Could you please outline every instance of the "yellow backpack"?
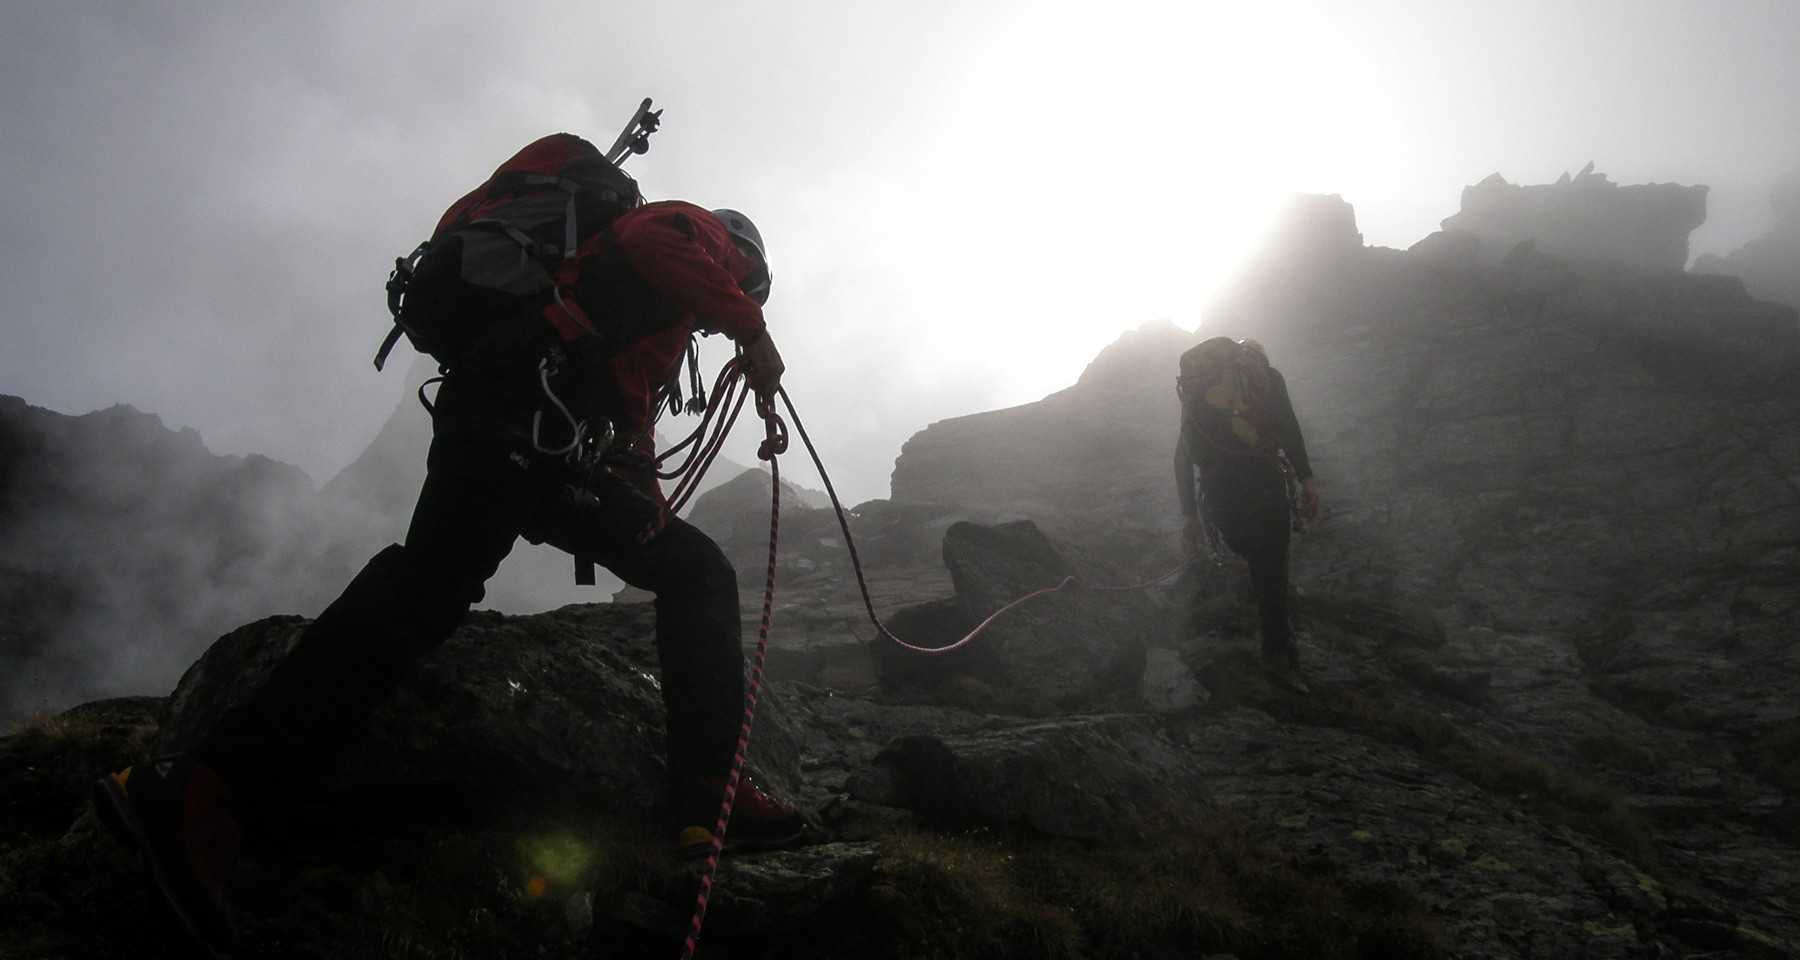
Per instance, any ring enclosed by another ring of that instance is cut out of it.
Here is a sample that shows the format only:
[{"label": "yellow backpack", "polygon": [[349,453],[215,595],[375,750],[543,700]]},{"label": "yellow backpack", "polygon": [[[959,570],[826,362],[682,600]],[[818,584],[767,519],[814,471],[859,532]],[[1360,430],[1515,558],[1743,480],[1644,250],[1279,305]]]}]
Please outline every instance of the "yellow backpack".
[{"label": "yellow backpack", "polygon": [[1194,457],[1201,457],[1208,449],[1235,456],[1273,457],[1280,444],[1270,424],[1269,400],[1270,374],[1267,358],[1260,350],[1248,348],[1239,342],[1223,336],[1206,340],[1182,353],[1177,388],[1182,401],[1184,430]]}]

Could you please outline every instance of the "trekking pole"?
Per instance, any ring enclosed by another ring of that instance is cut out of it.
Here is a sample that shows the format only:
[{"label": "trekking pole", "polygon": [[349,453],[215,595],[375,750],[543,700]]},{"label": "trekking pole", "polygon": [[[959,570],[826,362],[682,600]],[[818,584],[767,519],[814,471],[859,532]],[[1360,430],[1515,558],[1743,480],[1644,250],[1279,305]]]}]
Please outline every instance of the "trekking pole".
[{"label": "trekking pole", "polygon": [[645,97],[621,133],[605,155],[607,160],[619,167],[630,155],[646,153],[649,148],[649,136],[659,128],[661,110],[650,111],[652,99]]}]

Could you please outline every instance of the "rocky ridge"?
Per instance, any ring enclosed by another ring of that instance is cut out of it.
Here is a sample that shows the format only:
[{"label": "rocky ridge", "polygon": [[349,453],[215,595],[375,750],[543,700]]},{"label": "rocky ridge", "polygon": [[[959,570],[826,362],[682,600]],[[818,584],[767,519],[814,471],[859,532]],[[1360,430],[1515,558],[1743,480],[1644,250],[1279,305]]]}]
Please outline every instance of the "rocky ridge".
[{"label": "rocky ridge", "polygon": [[1775,224],[1769,232],[1722,256],[1706,254],[1696,258],[1693,270],[1698,273],[1727,275],[1741,278],[1749,292],[1755,297],[1800,308],[1800,166],[1796,166],[1781,178],[1770,192],[1769,201]]},{"label": "rocky ridge", "polygon": [[[1575,265],[1529,250],[1494,266],[1450,237],[1405,252],[1364,248],[1340,199],[1315,199],[1285,246],[1216,310],[1207,330],[1260,338],[1290,379],[1328,512],[1296,546],[1297,617],[1312,694],[1294,694],[1256,666],[1236,567],[1190,569],[1186,583],[1115,594],[1091,588],[1144,583],[1177,566],[1169,457],[1175,408],[1161,371],[1198,335],[1151,323],[1108,349],[1071,390],[1023,407],[935,424],[906,445],[889,500],[855,505],[850,521],[880,612],[902,640],[940,647],[1007,600],[1076,577],[1076,584],[1033,601],[962,658],[924,664],[873,635],[831,512],[784,504],[774,639],[751,752],[761,777],[811,810],[812,845],[726,861],[703,942],[716,956],[1757,957],[1800,957],[1798,656],[1791,634],[1800,452],[1793,442],[1795,313],[1751,298],[1731,280]],[[527,617],[478,614],[414,673],[313,812],[272,832],[251,858],[243,905],[257,956],[537,954],[541,956],[674,955],[698,875],[668,858],[655,794],[659,724],[648,608],[618,602]],[[216,643],[168,698],[93,705],[0,740],[0,808],[24,828],[0,854],[4,939],[52,957],[111,950],[152,916],[132,861],[99,832],[79,793],[100,769],[179,739],[251,684],[302,623],[281,618],[249,625]],[[746,614],[759,611],[767,541],[751,518],[719,527],[744,579]],[[730,494],[766,506],[767,479]],[[1178,614],[1189,590],[1201,599],[1186,631]]]},{"label": "rocky ridge", "polygon": [[1688,235],[1705,221],[1707,187],[1672,184],[1619,185],[1595,170],[1591,161],[1577,175],[1564,174],[1554,185],[1512,185],[1497,173],[1463,190],[1460,210],[1440,223],[1444,231],[1473,237],[1477,251],[1490,265],[1498,265],[1515,250],[1524,249],[1589,264],[1612,264],[1639,270],[1681,272],[1688,266]]}]

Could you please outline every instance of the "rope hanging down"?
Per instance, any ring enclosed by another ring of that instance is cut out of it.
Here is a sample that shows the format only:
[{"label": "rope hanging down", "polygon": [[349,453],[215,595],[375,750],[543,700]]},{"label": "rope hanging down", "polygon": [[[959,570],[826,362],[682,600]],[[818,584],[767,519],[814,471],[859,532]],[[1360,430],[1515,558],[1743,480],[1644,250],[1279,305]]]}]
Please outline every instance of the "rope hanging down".
[{"label": "rope hanging down", "polygon": [[[774,596],[781,495],[778,456],[788,450],[788,431],[771,398],[758,396],[755,409],[765,426],[765,439],[758,449],[757,458],[768,462],[771,479],[770,533],[760,624],[737,745],[713,831],[714,838],[701,878],[681,960],[692,960],[697,949],[746,758],[762,683]],[[668,511],[678,511],[694,493],[701,477],[715,460],[749,393],[741,358],[734,358],[721,369],[710,403],[696,431],[654,461],[661,479],[679,479]],[[1056,585],[1029,593],[996,610],[960,641],[938,649],[909,645],[890,632],[877,617],[845,511],[820,458],[784,389],[776,391],[824,484],[844,536],[867,613],[879,634],[902,649],[923,654],[943,654],[972,642],[995,619],[1034,598],[1060,591],[1078,582],[1072,575]],[[1096,592],[1124,592],[1156,586],[1177,577],[1190,561],[1152,580],[1126,586],[1082,588]],[[678,452],[691,447],[690,455],[671,471],[660,468]]]},{"label": "rope hanging down", "polygon": [[[758,452],[758,458],[769,462],[771,477],[770,535],[764,593],[758,637],[737,745],[713,833],[714,838],[702,876],[682,957],[691,960],[697,948],[737,789],[744,767],[761,685],[771,619],[777,559],[780,501],[780,482],[777,455],[787,449],[786,429],[770,402],[758,397],[756,410],[765,422],[765,439]],[[711,464],[709,459],[701,467]]]}]

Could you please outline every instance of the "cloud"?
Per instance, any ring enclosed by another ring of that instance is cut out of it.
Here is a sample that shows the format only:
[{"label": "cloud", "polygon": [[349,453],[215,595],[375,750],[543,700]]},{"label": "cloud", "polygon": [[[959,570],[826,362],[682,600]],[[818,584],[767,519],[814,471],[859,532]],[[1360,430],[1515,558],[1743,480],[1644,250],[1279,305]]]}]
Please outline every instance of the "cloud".
[{"label": "cloud", "polygon": [[201,431],[212,448],[299,462],[321,483],[356,456],[405,393],[399,376],[376,376],[367,364],[387,322],[379,290],[393,259],[421,239],[443,208],[526,140],[562,128],[607,141],[643,95],[666,110],[651,153],[629,164],[649,193],[750,211],[768,235],[778,280],[771,308],[797,402],[853,500],[882,495],[899,443],[932,420],[1030,400],[1067,384],[1106,342],[1156,316],[1191,328],[1281,196],[1292,189],[1344,195],[1369,243],[1408,247],[1456,209],[1460,189],[1497,170],[1514,183],[1547,182],[1592,160],[1616,182],[1708,182],[1712,219],[1694,235],[1694,253],[1731,251],[1768,227],[1767,188],[1800,157],[1789,40],[1800,31],[1800,5],[1752,0],[1723,9],[1683,3],[1273,3],[1238,8],[1147,1],[883,5],[805,0],[775,7],[680,1],[651,5],[418,3],[161,3],[119,5],[10,4],[0,11],[1,160],[15,184],[0,245],[0,389],[71,414],[125,401]]}]

